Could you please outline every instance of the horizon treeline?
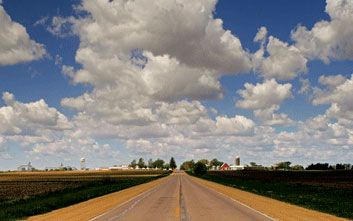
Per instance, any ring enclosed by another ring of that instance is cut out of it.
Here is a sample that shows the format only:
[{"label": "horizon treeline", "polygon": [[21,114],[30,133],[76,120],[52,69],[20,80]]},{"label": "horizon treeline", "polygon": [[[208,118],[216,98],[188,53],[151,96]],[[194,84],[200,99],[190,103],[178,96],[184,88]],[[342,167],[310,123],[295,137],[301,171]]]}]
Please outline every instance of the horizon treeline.
[{"label": "horizon treeline", "polygon": [[[280,170],[353,170],[353,165],[348,163],[339,163],[330,165],[329,163],[312,163],[305,167],[303,165],[299,165],[299,164],[294,165],[289,161],[282,161],[284,162],[279,162],[271,166],[265,166],[258,164],[254,162],[250,162],[249,165],[244,165],[244,168],[249,169],[259,169]],[[201,159],[196,162],[193,160],[184,161],[180,166],[181,171],[182,170],[193,170],[196,164],[200,163],[205,165],[207,169],[210,169],[215,166],[215,167],[223,165],[224,162],[220,161],[216,158],[215,158],[210,161],[206,159]]]},{"label": "horizon treeline", "polygon": [[146,163],[145,161],[142,157],[138,159],[138,162],[135,158],[129,165],[129,167],[133,167],[133,168],[137,167],[142,168],[152,168],[169,169],[173,169],[173,170],[177,168],[177,165],[175,160],[172,156],[168,164],[163,160],[159,158],[158,158],[155,160],[154,161],[151,157]]}]

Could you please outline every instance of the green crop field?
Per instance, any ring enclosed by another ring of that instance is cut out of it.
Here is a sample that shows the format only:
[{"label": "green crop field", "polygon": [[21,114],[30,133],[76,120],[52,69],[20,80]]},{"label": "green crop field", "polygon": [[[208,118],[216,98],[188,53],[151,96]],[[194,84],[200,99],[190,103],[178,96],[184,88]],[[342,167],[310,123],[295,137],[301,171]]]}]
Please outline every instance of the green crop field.
[{"label": "green crop field", "polygon": [[311,209],[328,213],[338,216],[348,218],[353,218],[353,171],[266,171],[245,171],[210,171],[205,175],[200,178],[202,178],[229,186],[272,198]]},{"label": "green crop field", "polygon": [[145,170],[147,171],[126,171],[82,172],[42,172],[0,173],[0,220],[13,220],[47,212],[56,209],[64,207],[90,199],[127,188],[136,185],[148,182],[159,178],[168,175],[168,171]]}]

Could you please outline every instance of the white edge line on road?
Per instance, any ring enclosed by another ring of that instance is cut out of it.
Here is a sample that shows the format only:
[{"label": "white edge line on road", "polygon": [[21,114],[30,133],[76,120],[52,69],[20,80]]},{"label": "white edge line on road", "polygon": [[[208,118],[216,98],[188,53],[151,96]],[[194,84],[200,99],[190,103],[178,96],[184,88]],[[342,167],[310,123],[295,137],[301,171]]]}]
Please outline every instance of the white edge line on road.
[{"label": "white edge line on road", "polygon": [[239,201],[231,197],[216,190],[205,185],[202,185],[205,187],[227,198],[228,198],[233,201],[251,210],[268,218],[274,221],[277,221],[277,219],[275,219],[266,214],[259,211]]},{"label": "white edge line on road", "polygon": [[131,205],[119,214],[109,219],[108,221],[117,220],[121,217],[123,216],[137,205],[138,203],[158,190],[157,188],[154,188],[150,191],[146,192],[146,194],[142,196],[142,197],[138,199]]},{"label": "white edge line on road", "polygon": [[149,189],[141,193],[126,201],[122,203],[117,205],[116,207],[112,208],[105,212],[97,216],[90,219],[89,221],[93,221],[100,218],[101,217],[109,213],[118,207],[122,206],[129,203],[130,202],[134,200],[143,195],[153,191],[156,191],[157,187],[161,185],[158,185],[156,186],[151,189]]}]

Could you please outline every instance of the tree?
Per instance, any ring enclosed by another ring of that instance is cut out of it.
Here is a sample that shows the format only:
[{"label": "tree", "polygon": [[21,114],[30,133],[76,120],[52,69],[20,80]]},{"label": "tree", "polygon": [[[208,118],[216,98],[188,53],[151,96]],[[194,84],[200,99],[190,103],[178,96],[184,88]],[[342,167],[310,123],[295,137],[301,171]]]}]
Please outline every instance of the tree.
[{"label": "tree", "polygon": [[210,167],[215,166],[215,167],[220,166],[224,163],[220,161],[219,160],[215,158],[211,160],[210,163]]},{"label": "tree", "polygon": [[254,162],[250,162],[250,166],[253,167],[257,167],[258,165]]},{"label": "tree", "polygon": [[153,162],[153,167],[156,168],[163,168],[164,164],[164,160],[158,158],[158,159]]},{"label": "tree", "polygon": [[138,167],[140,168],[144,168],[145,167],[145,163],[143,158],[140,158],[138,162]]},{"label": "tree", "polygon": [[154,160],[150,159],[148,161],[148,166],[149,168],[153,168],[153,161]]},{"label": "tree", "polygon": [[171,168],[169,163],[165,163],[167,164],[164,164],[164,168],[168,170]]},{"label": "tree", "polygon": [[130,164],[129,166],[135,168],[137,164],[135,158]]},{"label": "tree", "polygon": [[209,165],[209,161],[206,159],[202,159],[198,161],[206,165]]},{"label": "tree", "polygon": [[247,168],[245,169],[250,170],[266,170],[267,168],[261,165],[256,163],[257,162],[250,162],[249,164],[251,165],[245,167]]},{"label": "tree", "polygon": [[345,169],[345,165],[341,164],[336,164],[335,169],[338,170],[344,170]]},{"label": "tree", "polygon": [[327,170],[331,169],[329,164],[327,163],[317,163],[315,164],[310,164],[307,168],[306,166],[306,170]]},{"label": "tree", "polygon": [[350,164],[344,164],[344,166],[346,170],[353,169],[352,165]]},{"label": "tree", "polygon": [[173,157],[171,157],[169,165],[170,165],[170,168],[174,170],[176,168],[177,168],[176,162],[175,161]]},{"label": "tree", "polygon": [[304,170],[304,167],[301,165],[295,165],[290,168],[293,170]]},{"label": "tree", "polygon": [[207,172],[207,168],[206,164],[203,163],[205,162],[199,161],[195,164],[193,171],[195,175],[200,176],[205,175]]},{"label": "tree", "polygon": [[188,171],[193,170],[195,163],[192,159],[191,161],[186,161],[181,164],[180,169],[183,170]]},{"label": "tree", "polygon": [[290,169],[290,166],[291,162],[287,161],[283,162],[280,162],[275,165],[275,168],[278,169],[282,169],[286,170]]}]

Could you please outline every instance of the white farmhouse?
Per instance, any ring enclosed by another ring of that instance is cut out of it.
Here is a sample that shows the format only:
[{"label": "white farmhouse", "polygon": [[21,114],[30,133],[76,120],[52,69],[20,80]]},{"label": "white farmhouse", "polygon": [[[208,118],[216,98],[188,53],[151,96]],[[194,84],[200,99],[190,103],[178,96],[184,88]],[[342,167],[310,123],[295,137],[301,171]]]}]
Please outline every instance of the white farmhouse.
[{"label": "white farmhouse", "polygon": [[33,171],[35,169],[31,164],[31,162],[30,162],[26,165],[21,165],[16,169],[19,171]]}]

